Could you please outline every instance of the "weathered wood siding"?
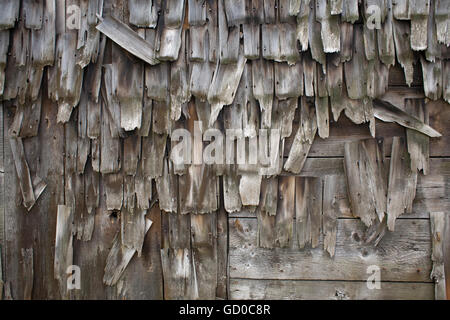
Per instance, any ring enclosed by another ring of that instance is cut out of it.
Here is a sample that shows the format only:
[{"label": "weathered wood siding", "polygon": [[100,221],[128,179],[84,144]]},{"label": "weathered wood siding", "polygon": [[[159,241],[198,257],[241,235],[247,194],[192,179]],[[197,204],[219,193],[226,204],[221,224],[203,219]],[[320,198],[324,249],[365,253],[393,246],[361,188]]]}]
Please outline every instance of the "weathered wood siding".
[{"label": "weathered wood siding", "polygon": [[[445,0],[27,0],[0,0],[0,298],[18,299],[443,299],[450,296],[450,132],[450,7]],[[270,163],[238,162],[238,154],[229,150],[213,153],[227,163],[205,163],[202,152],[213,145],[224,146],[225,141],[213,140],[209,128],[225,133],[228,128],[243,134],[233,144],[233,150],[255,150],[262,129],[279,133],[266,147]],[[193,137],[190,163],[175,163],[172,152],[179,145],[174,129],[183,129]],[[381,289],[370,290],[366,282],[373,267],[380,269]],[[80,290],[66,280],[80,268]]]}]

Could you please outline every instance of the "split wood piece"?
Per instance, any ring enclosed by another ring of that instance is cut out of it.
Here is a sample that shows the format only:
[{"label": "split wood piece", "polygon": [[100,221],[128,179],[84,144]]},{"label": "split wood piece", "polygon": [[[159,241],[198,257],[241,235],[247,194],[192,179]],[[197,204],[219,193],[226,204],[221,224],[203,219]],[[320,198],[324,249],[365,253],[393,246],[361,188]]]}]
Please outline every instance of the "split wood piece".
[{"label": "split wood piece", "polygon": [[297,242],[300,249],[302,249],[309,245],[313,248],[316,248],[319,244],[322,227],[322,180],[318,177],[295,177],[295,202],[296,224]]},{"label": "split wood piece", "polygon": [[369,227],[377,220],[382,221],[386,212],[387,200],[387,185],[386,176],[384,168],[384,157],[378,141],[374,139],[368,139],[354,142],[348,142],[345,144],[344,165],[345,172],[347,179],[348,194],[353,215],[360,218],[365,225]]},{"label": "split wood piece", "polygon": [[291,66],[286,63],[280,63],[276,62],[274,65],[275,83],[275,94],[279,100],[290,98],[297,98],[303,95],[303,65],[301,61]]},{"label": "split wood piece", "polygon": [[33,64],[36,66],[41,66],[41,67],[53,65],[54,64],[55,52],[56,27],[55,23],[56,19],[56,11],[55,0],[46,0],[41,2],[45,3],[44,4],[44,8],[42,21],[42,26],[40,29],[32,30],[31,33],[31,53]]},{"label": "split wood piece", "polygon": [[352,99],[362,99],[366,96],[367,90],[367,70],[368,62],[365,57],[364,48],[363,34],[362,27],[356,25],[354,28],[353,56],[352,60],[346,62],[344,66],[346,83],[348,93],[348,97]]},{"label": "split wood piece", "polygon": [[114,173],[106,174],[102,175],[102,179],[106,196],[106,206],[107,210],[112,211],[117,210],[121,210],[123,205],[123,198],[124,194],[123,185],[123,176],[121,172]]},{"label": "split wood piece", "polygon": [[100,37],[99,43],[98,56],[95,63],[93,62],[88,65],[85,79],[84,80],[84,89],[88,92],[90,100],[96,104],[98,104],[101,85],[102,75],[102,69],[104,60],[105,50],[107,39],[107,37],[102,34]]},{"label": "split wood piece", "polygon": [[[111,249],[107,257],[106,261],[106,265],[104,271],[103,284],[110,286],[114,286],[118,282],[126,268],[136,252],[136,250],[127,247],[122,245],[121,235],[121,231],[118,231],[113,241]],[[152,221],[149,219],[145,219],[145,235],[152,225]]]},{"label": "split wood piece", "polygon": [[239,181],[240,179],[237,174],[235,170],[231,169],[225,172],[223,176],[223,196],[224,206],[225,210],[229,213],[238,212],[241,210],[242,206],[241,198],[239,192]]},{"label": "split wood piece", "polygon": [[73,108],[79,103],[83,80],[83,70],[76,64],[76,60],[72,58],[76,55],[76,38],[77,34],[72,32],[68,32],[59,36],[56,43],[56,55],[55,60],[59,62],[49,69],[48,87],[49,97],[54,101],[58,101],[58,114],[57,118],[58,122],[65,123],[69,121]]},{"label": "split wood piece", "polygon": [[218,209],[217,192],[217,179],[212,166],[202,164],[204,165],[190,165],[187,174],[183,175],[178,178],[179,184],[179,190],[180,212],[182,214],[194,213],[195,214],[204,214],[214,212]]},{"label": "split wood piece", "polygon": [[239,190],[241,201],[243,206],[258,206],[260,198],[260,192],[262,176],[258,173],[253,173],[249,172],[247,173],[243,173],[240,180],[239,186]]},{"label": "split wood piece", "polygon": [[8,50],[9,45],[10,31],[8,30],[2,30],[4,31],[0,31],[0,94],[3,95],[4,88],[5,86],[5,69],[7,64]]},{"label": "split wood piece", "polygon": [[260,33],[261,28],[259,24],[255,23],[244,23],[243,26],[243,32],[244,56],[248,59],[254,60],[259,58],[261,50],[260,45]]},{"label": "split wood piece", "polygon": [[146,220],[145,215],[147,214],[147,210],[131,210],[125,207],[121,212],[121,232],[122,246],[132,250],[136,251],[139,257],[141,256],[144,239],[146,232]]},{"label": "split wood piece", "polygon": [[417,170],[411,170],[411,161],[404,138],[398,137],[394,137],[393,140],[390,164],[388,193],[387,210],[388,220],[387,222],[389,231],[394,231],[395,227],[395,222],[398,217],[404,213],[412,213],[412,205],[416,194],[417,176]]},{"label": "split wood piece", "polygon": [[450,61],[448,60],[446,60],[442,62],[443,66],[443,83],[442,88],[443,86],[443,98],[446,102],[450,104]]},{"label": "split wood piece", "polygon": [[188,0],[188,20],[189,26],[196,26],[203,25],[207,23],[207,7],[206,3],[202,0]]},{"label": "split wood piece", "polygon": [[30,105],[28,104],[26,105],[18,104],[15,114],[13,122],[10,127],[11,136],[24,138],[33,137],[37,135],[40,122],[41,112],[41,100],[40,98]]},{"label": "split wood piece", "polygon": [[143,176],[149,179],[154,179],[163,176],[164,160],[165,153],[166,151],[167,137],[165,134],[161,135],[152,132],[149,137],[142,137],[142,158],[141,163]]},{"label": "split wood piece", "polygon": [[100,195],[99,188],[100,174],[94,171],[92,165],[91,166],[92,161],[89,161],[86,167],[86,170],[83,175],[84,180],[85,200],[85,204],[88,215],[95,215],[97,209],[100,205]]},{"label": "split wood piece", "polygon": [[84,0],[80,2],[80,13],[81,17],[80,26],[78,33],[77,45],[78,53],[76,59],[78,64],[82,69],[92,62],[95,63],[97,60],[99,52],[100,38],[100,33],[96,28],[97,22],[97,15],[101,15],[103,11],[103,0],[98,0],[88,1]]},{"label": "split wood piece", "polygon": [[17,138],[10,136],[9,140],[14,161],[18,178],[21,191],[23,199],[23,204],[28,211],[30,211],[37,199],[35,196],[32,180],[29,167],[26,159],[23,144],[21,138]]},{"label": "split wood piece", "polygon": [[261,191],[260,210],[262,214],[267,214],[270,216],[275,216],[277,212],[278,198],[278,177],[274,176],[275,177],[270,177],[262,179],[261,187]]},{"label": "split wood piece", "polygon": [[446,237],[446,228],[448,228],[448,218],[446,213],[442,212],[430,212],[430,220],[432,243],[432,254],[431,258],[433,262],[433,268],[430,277],[435,283],[435,300],[447,300],[446,287],[446,278],[444,266],[444,246],[447,240]]},{"label": "split wood piece", "polygon": [[172,162],[166,158],[164,160],[163,173],[161,177],[156,177],[156,185],[158,196],[160,209],[164,211],[169,213],[171,212],[176,213],[178,212],[177,189],[178,191],[178,180],[177,176],[173,173]]},{"label": "split wood piece", "polygon": [[394,45],[393,24],[392,1],[393,0],[389,0],[384,3],[384,8],[385,18],[381,26],[381,29],[377,30],[378,53],[379,59],[388,67],[395,65],[395,49]]},{"label": "split wood piece", "polygon": [[14,0],[7,0],[2,3],[2,11],[0,15],[0,30],[3,30],[13,28],[16,21],[18,20],[19,16],[20,1]]},{"label": "split wood piece", "polygon": [[150,201],[154,202],[152,190],[152,178],[144,176],[143,172],[142,165],[138,165],[137,173],[135,177],[136,204],[137,208],[142,210],[146,210],[150,209],[152,204]]},{"label": "split wood piece", "polygon": [[274,87],[274,63],[265,59],[261,58],[252,62],[252,68],[253,96],[258,100],[261,110],[261,118],[262,128],[270,128],[271,126],[272,107],[273,103]]},{"label": "split wood piece", "polygon": [[[325,54],[321,36],[322,32],[319,34],[318,30],[322,29],[321,23],[317,21],[317,8],[312,1],[311,4],[311,13],[309,14],[308,29],[309,46],[310,48],[312,58],[319,63],[322,67],[326,69],[326,54]],[[323,71],[326,72],[326,70]]]},{"label": "split wood piece", "polygon": [[167,103],[154,100],[152,110],[152,129],[153,133],[155,133],[159,135],[163,135],[167,136],[167,135],[171,134],[172,126],[173,126],[172,122],[170,118],[170,109]]},{"label": "split wood piece", "polygon": [[121,111],[120,104],[114,91],[116,85],[115,83],[117,79],[115,79],[114,66],[111,64],[104,64],[103,81],[104,84],[101,88],[102,98],[103,104],[102,121],[107,121],[107,125],[110,129],[110,135],[115,138],[121,137],[125,137],[125,133],[121,126]]},{"label": "split wood piece", "polygon": [[143,107],[143,111],[141,127],[138,131],[137,134],[142,137],[148,137],[150,133],[151,123],[152,125],[152,120],[153,104],[152,100],[145,95],[144,96]]},{"label": "split wood piece", "polygon": [[98,158],[100,161],[100,172],[104,174],[115,173],[120,171],[121,167],[121,143],[119,137],[113,137],[111,127],[112,119],[110,119],[107,108],[102,108],[101,133],[101,137],[99,146],[101,150],[101,161],[99,156]]},{"label": "split wood piece", "polygon": [[[415,130],[410,129],[406,129],[407,141],[407,145],[408,151],[410,155],[411,161],[411,169],[414,170],[423,171],[424,175],[427,175],[429,171],[429,137]],[[424,123],[428,123],[428,116],[423,99],[405,99],[405,111],[409,114],[424,122]]]},{"label": "split wood piece", "polygon": [[161,257],[163,274],[164,284],[164,299],[189,299],[194,295],[192,287],[192,283],[194,280],[192,274],[192,253],[190,249],[184,248],[175,249],[169,248],[163,248],[161,251]]},{"label": "split wood piece", "polygon": [[301,102],[301,112],[300,125],[294,139],[294,141],[290,150],[288,158],[284,166],[284,170],[297,174],[301,172],[314,140],[317,130],[316,110],[311,103],[307,101],[306,97],[302,97]]},{"label": "split wood piece", "polygon": [[433,100],[437,100],[442,97],[443,83],[443,76],[442,72],[443,70],[442,61],[438,59],[433,63],[428,61],[422,57],[420,58],[422,67],[423,81],[425,96]]},{"label": "split wood piece", "polygon": [[[377,47],[378,45],[377,30],[375,29],[369,29],[367,22],[363,27],[363,34],[365,53],[366,58],[368,61],[372,60],[377,56],[379,56]],[[380,31],[381,33],[381,28]]]},{"label": "split wood piece", "polygon": [[194,293],[193,299],[215,299],[217,286],[218,276],[217,235],[217,214],[215,212],[205,215],[191,215],[191,222],[192,263],[193,273],[193,283],[192,285]]},{"label": "split wood piece", "polygon": [[147,65],[145,69],[145,83],[147,91],[147,97],[159,101],[167,101],[168,103],[170,97],[169,93],[170,83],[170,63],[166,62],[163,62],[157,65],[153,66]]},{"label": "split wood piece", "polygon": [[278,188],[278,197],[277,212],[275,218],[275,243],[276,247],[285,248],[293,247],[294,241],[294,231],[295,201],[296,178],[293,176],[285,176],[279,177]]},{"label": "split wood piece", "polygon": [[393,23],[394,38],[395,42],[395,47],[397,59],[401,65],[404,70],[405,78],[407,85],[410,87],[413,81],[414,65],[414,54],[410,46],[410,26],[408,22],[404,21],[394,20]]},{"label": "split wood piece", "polygon": [[182,105],[186,103],[191,99],[191,95],[189,83],[189,69],[186,45],[186,38],[185,36],[186,32],[184,29],[181,36],[181,47],[180,52],[176,61],[171,64],[171,68],[170,75],[171,79],[170,94],[170,108],[171,120],[177,121],[180,118],[181,114]]},{"label": "split wood piece", "polygon": [[395,122],[407,128],[413,129],[426,135],[430,137],[441,137],[442,135],[438,132],[429,126],[418,119],[405,112],[397,107],[386,101],[376,99],[373,101],[374,115],[375,117],[385,122]]},{"label": "split wood piece", "polygon": [[358,5],[359,1],[357,0],[344,0],[342,18],[345,22],[349,22],[353,24],[359,19],[359,10]]},{"label": "split wood piece", "polygon": [[285,62],[291,65],[298,63],[300,56],[297,47],[297,34],[294,25],[287,23],[279,23],[275,24],[263,24],[261,28],[262,38],[262,57],[268,60],[273,60],[277,62]]},{"label": "split wood piece", "polygon": [[125,174],[128,175],[135,176],[137,171],[138,163],[141,157],[141,137],[135,134],[124,139],[123,142],[123,169]]},{"label": "split wood piece", "polygon": [[141,127],[142,117],[142,108],[144,84],[144,66],[141,61],[137,61],[132,57],[128,56],[125,51],[113,44],[112,47],[112,91],[116,98],[120,106],[120,127],[127,131],[132,131]]},{"label": "split wood piece", "polygon": [[431,7],[428,21],[427,36],[427,48],[425,54],[426,59],[431,62],[435,62],[437,58],[438,59],[442,59],[445,54],[446,48],[443,44],[438,41],[437,27],[436,20],[435,8],[435,4],[438,5],[435,0],[432,0],[430,3]]},{"label": "split wood piece", "polygon": [[372,98],[376,98],[384,96],[384,95],[388,89],[389,77],[389,66],[378,59],[378,54],[373,60],[369,61],[368,66],[367,89],[367,93],[368,97]]},{"label": "split wood piece", "polygon": [[324,177],[323,206],[323,229],[324,241],[323,239],[324,250],[328,252],[331,258],[335,254],[337,235],[337,220],[339,212],[337,195],[337,190],[339,187],[339,176],[335,175],[328,175]]},{"label": "split wood piece", "polygon": [[32,298],[33,282],[34,272],[33,251],[33,247],[29,248],[21,248],[21,265],[22,271],[21,273],[23,277],[22,281],[24,282],[23,295],[23,300],[31,300]]},{"label": "split wood piece", "polygon": [[354,25],[351,23],[346,22],[342,22],[340,31],[341,33],[341,39],[340,58],[342,63],[350,61],[352,59],[353,51],[353,44],[354,30],[353,32]]},{"label": "split wood piece", "polygon": [[158,13],[161,8],[160,5],[160,1],[150,0],[130,0],[128,4],[129,18],[129,22],[134,25],[138,27],[147,28],[154,28],[157,26],[158,18]]},{"label": "split wood piece", "polygon": [[212,127],[224,105],[230,105],[233,101],[247,60],[244,56],[242,50],[240,50],[239,58],[237,64],[228,64],[218,63],[208,92],[208,101],[211,105],[211,115],[209,123],[209,126]]},{"label": "split wood piece", "polygon": [[427,49],[427,30],[428,22],[430,7],[430,0],[409,0],[409,16],[411,20],[411,39],[410,43],[413,50],[417,51],[421,51]]},{"label": "split wood piece", "polygon": [[297,26],[296,30],[297,34],[297,39],[300,43],[301,47],[301,51],[305,52],[306,51],[308,50],[309,46],[309,26],[310,6],[309,1],[298,1],[301,2],[301,3],[297,17]]},{"label": "split wood piece", "polygon": [[61,297],[68,297],[66,273],[69,266],[73,265],[73,211],[72,206],[58,205],[55,244],[54,273],[54,278],[59,282]]},{"label": "split wood piece", "polygon": [[114,17],[111,16],[99,17],[100,23],[95,27],[101,32],[124,49],[151,65],[159,63],[158,59],[155,58],[154,46],[141,37],[127,25]]},{"label": "split wood piece", "polygon": [[239,25],[233,26],[227,21],[225,5],[229,1],[218,0],[218,35],[220,55],[220,64],[234,64],[238,62],[240,53],[240,29]]},{"label": "split wood piece", "polygon": [[396,20],[410,20],[409,13],[409,0],[394,0],[393,3],[393,15]]},{"label": "split wood piece", "polygon": [[277,100],[273,107],[272,112],[272,129],[280,129],[280,138],[284,140],[284,138],[290,137],[292,133],[292,126],[294,119],[296,110],[298,106],[298,98],[291,98],[284,100]]},{"label": "split wood piece", "polygon": [[449,28],[450,30],[449,24],[448,17],[450,13],[450,8],[447,1],[443,0],[435,0],[435,8],[430,8],[430,10],[435,10],[435,18],[436,22],[437,38],[440,43],[444,44],[448,47],[450,44],[450,35]]},{"label": "split wood piece", "polygon": [[321,35],[324,51],[326,53],[334,53],[340,51],[340,20],[338,15],[332,15],[332,2],[325,0],[317,0],[317,19],[321,24]]},{"label": "split wood piece", "polygon": [[206,101],[207,99],[209,89],[212,79],[215,68],[213,64],[208,61],[203,62],[191,62],[192,67],[190,79],[190,90],[192,95],[202,101]]},{"label": "split wood piece", "polygon": [[321,139],[327,139],[329,136],[329,101],[328,97],[316,97],[315,100],[315,104],[317,121],[318,133]]}]

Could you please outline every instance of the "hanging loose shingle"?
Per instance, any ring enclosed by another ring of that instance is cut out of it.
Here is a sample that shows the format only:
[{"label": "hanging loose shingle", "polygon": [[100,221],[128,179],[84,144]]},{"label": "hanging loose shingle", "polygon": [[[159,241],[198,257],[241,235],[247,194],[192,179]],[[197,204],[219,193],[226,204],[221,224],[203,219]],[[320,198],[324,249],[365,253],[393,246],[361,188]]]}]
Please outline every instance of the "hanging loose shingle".
[{"label": "hanging loose shingle", "polygon": [[382,150],[375,139],[368,139],[354,142],[346,142],[344,149],[344,166],[347,182],[348,194],[353,216],[359,217],[364,224],[369,227],[373,224],[376,219],[382,221],[386,212],[387,198],[386,200],[387,188],[386,176],[384,168],[384,158]]},{"label": "hanging loose shingle", "polygon": [[414,65],[413,67],[414,59],[414,55],[412,50],[410,46],[410,29],[409,24],[405,21],[401,21],[393,20],[393,26],[395,45],[397,59],[401,65],[404,70],[405,78],[407,85],[409,86],[413,83],[413,79]]},{"label": "hanging loose shingle", "polygon": [[377,99],[374,102],[374,113],[375,117],[385,122],[395,122],[407,128],[413,129],[422,133],[430,137],[440,137],[441,134],[423,122],[386,101],[382,101]]},{"label": "hanging loose shingle", "polygon": [[[122,245],[121,235],[121,231],[118,231],[113,241],[111,249],[107,257],[106,261],[106,265],[104,270],[103,283],[109,286],[115,285],[119,280],[126,268],[136,252],[136,250]],[[145,219],[145,233],[147,233],[151,226],[153,222],[149,219]]]},{"label": "hanging loose shingle", "polygon": [[[429,137],[415,130],[409,129],[406,130],[407,138],[407,146],[411,161],[411,168],[414,172],[416,170],[420,171],[422,170],[424,175],[428,174],[429,168]],[[428,115],[425,108],[425,104],[423,99],[405,99],[405,111],[409,114],[415,117],[419,120],[425,122],[423,123],[428,123]]]},{"label": "hanging loose shingle", "polygon": [[247,60],[243,54],[243,48],[241,47],[238,62],[235,64],[224,64],[221,62],[217,63],[216,69],[208,93],[208,101],[211,105],[211,115],[209,123],[209,126],[212,127],[224,105],[230,105],[233,101]]},{"label": "hanging loose shingle", "polygon": [[158,196],[160,209],[168,213],[178,213],[178,206],[177,208],[178,200],[177,190],[178,186],[178,177],[174,174],[172,162],[168,159],[164,157],[164,162],[163,173],[161,177],[156,177],[156,185]]},{"label": "hanging loose shingle", "polygon": [[273,99],[274,87],[274,69],[273,62],[268,61],[265,59],[260,58],[252,63],[252,71],[253,93],[254,97],[258,100],[260,106],[261,112],[261,116],[262,128],[271,128],[271,120]]},{"label": "hanging loose shingle", "polygon": [[[159,62],[155,57],[155,53],[154,44],[144,39],[137,33],[124,23],[112,16],[106,16],[100,19],[101,21],[96,27],[97,29],[124,49],[146,62],[152,65],[159,63]],[[174,49],[174,51],[179,51]]]},{"label": "hanging loose shingle", "polygon": [[398,217],[404,213],[412,213],[412,204],[416,194],[417,177],[417,173],[416,169],[412,170],[410,157],[406,145],[404,138],[398,137],[394,137],[393,140],[390,164],[388,193],[387,212],[388,219],[387,223],[389,231],[394,231],[395,227],[395,222]]},{"label": "hanging loose shingle", "polygon": [[381,29],[377,29],[378,50],[378,54],[379,58],[385,65],[389,67],[395,64],[395,49],[394,45],[393,24],[392,4],[392,0],[387,0],[386,5],[387,14],[385,19],[381,26]]},{"label": "hanging loose shingle", "polygon": [[300,125],[294,139],[294,141],[291,147],[288,158],[284,166],[284,170],[298,174],[301,172],[307,157],[317,131],[316,109],[314,107],[305,97],[302,97],[301,102],[301,112]]},{"label": "hanging loose shingle", "polygon": [[241,198],[239,192],[239,181],[240,179],[237,174],[235,169],[232,166],[230,169],[225,171],[223,177],[223,198],[225,210],[229,213],[238,212],[241,210],[242,206]]}]

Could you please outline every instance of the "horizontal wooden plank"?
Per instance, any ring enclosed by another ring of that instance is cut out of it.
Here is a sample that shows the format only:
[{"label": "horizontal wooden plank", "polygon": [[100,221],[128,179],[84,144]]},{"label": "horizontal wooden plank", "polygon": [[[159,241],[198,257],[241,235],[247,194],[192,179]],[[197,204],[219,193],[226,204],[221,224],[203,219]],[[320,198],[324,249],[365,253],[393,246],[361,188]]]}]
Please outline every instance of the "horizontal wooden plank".
[{"label": "horizontal wooden plank", "polygon": [[[417,184],[416,197],[413,204],[413,213],[402,215],[400,219],[405,218],[409,219],[414,218],[429,218],[429,212],[438,211],[450,211],[450,182],[449,176],[450,174],[450,159],[442,158],[434,158],[430,160],[430,173],[426,176],[419,174]],[[353,217],[349,206],[345,176],[343,170],[343,158],[307,158],[304,168],[300,174],[302,176],[323,176],[327,174],[337,174],[340,181],[337,198],[339,213],[338,218],[349,218]],[[229,214],[229,217],[255,217],[255,213],[247,210],[242,211]],[[386,161],[386,167],[389,168],[389,158]]]},{"label": "horizontal wooden plank", "polygon": [[230,219],[230,246],[230,278],[266,279],[317,280],[356,280],[365,281],[368,277],[367,270],[369,266],[376,265],[381,269],[381,281],[430,282],[431,262],[431,249],[430,226],[429,220],[402,219],[398,221],[395,232],[386,234],[377,247],[364,244],[362,240],[365,228],[361,221],[353,219],[338,219],[336,250],[334,258],[330,258],[328,253],[324,252],[322,240],[316,249],[305,249],[301,250],[297,248],[283,249],[271,249],[257,248],[257,220],[252,218],[246,219]]},{"label": "horizontal wooden plank", "polygon": [[381,282],[381,289],[368,289],[366,281],[332,281],[276,280],[233,279],[232,279],[230,279],[230,299],[258,300],[430,300],[434,299],[434,283],[387,282]]}]

